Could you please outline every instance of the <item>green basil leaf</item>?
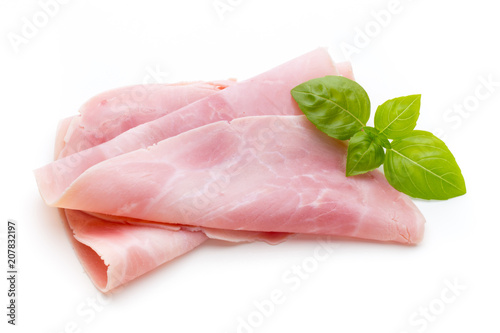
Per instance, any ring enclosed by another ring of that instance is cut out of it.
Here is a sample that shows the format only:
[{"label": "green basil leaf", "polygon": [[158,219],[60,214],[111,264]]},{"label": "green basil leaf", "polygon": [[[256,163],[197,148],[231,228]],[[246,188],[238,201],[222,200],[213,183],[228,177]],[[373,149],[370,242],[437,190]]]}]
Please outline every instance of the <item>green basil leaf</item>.
[{"label": "green basil leaf", "polygon": [[365,173],[379,167],[384,161],[385,154],[383,148],[375,142],[375,138],[371,135],[364,131],[360,131],[353,136],[349,142],[348,148],[346,168],[346,176],[350,176]]},{"label": "green basil leaf", "polygon": [[365,90],[356,82],[340,76],[325,76],[325,77],[310,80],[297,86],[291,90],[291,94],[309,120],[320,130],[330,136],[342,140],[346,140],[350,138],[363,127],[366,125],[370,115],[370,100]]},{"label": "green basil leaf", "polygon": [[389,141],[385,135],[379,132],[379,131],[372,127],[364,127],[363,130],[374,139],[377,144],[387,149],[391,149],[391,145]]},{"label": "green basil leaf", "polygon": [[388,100],[377,108],[374,119],[375,127],[379,132],[384,134],[391,139],[397,139],[411,132],[415,127],[419,115],[421,95],[411,95]]},{"label": "green basil leaf", "polygon": [[399,139],[394,140],[391,144],[392,148],[387,150],[384,166],[384,172],[387,179],[392,186],[398,190],[416,198],[444,200],[465,194],[466,190],[465,182],[460,169],[454,157],[443,141],[428,132],[416,130]]}]

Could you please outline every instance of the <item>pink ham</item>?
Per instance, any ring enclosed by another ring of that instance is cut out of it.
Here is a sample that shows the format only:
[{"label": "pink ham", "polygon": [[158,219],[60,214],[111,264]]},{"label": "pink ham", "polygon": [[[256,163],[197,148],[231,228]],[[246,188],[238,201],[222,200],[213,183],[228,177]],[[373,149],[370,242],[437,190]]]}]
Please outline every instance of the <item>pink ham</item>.
[{"label": "pink ham", "polygon": [[73,117],[68,117],[61,120],[60,121],[58,125],[55,142],[54,151],[54,160],[56,160],[60,158],[61,151],[62,151],[65,145],[64,138],[66,134],[71,123],[76,116],[71,116]]},{"label": "pink ham", "polygon": [[[117,218],[111,219],[100,216],[93,216],[81,211],[60,209],[61,215],[74,249],[92,281],[99,290],[105,292],[130,281],[168,261],[193,249],[206,240],[205,234],[199,231],[169,230],[163,226],[143,223],[134,225]],[[79,116],[66,118],[61,121],[58,128],[55,147],[55,158],[90,147],[106,141],[128,129],[171,112],[196,100],[217,92],[234,83],[232,80],[218,82],[165,85],[146,85],[126,87],[113,90],[95,96],[82,107]]]},{"label": "pink ham", "polygon": [[[123,221],[123,219],[89,215],[81,211],[60,209],[62,219],[77,255],[95,286],[104,293],[134,279],[155,268],[195,248],[207,239],[204,233],[192,230],[184,231],[178,227],[170,230],[162,225],[131,224]],[[95,97],[82,108],[82,115],[63,119],[58,126],[55,148],[55,158],[68,153],[70,149],[61,152],[64,147],[72,147],[72,150],[79,151],[82,147],[99,143],[97,139],[104,141],[124,130],[124,126],[96,126],[94,124],[107,123],[112,117],[116,123],[127,123],[135,126],[143,122],[145,117],[129,115],[141,112],[139,107],[117,110],[103,109],[102,103],[95,102],[105,98],[114,100],[115,96],[108,91]],[[177,85],[152,85],[155,87],[143,87],[149,91],[161,91],[169,96],[155,98],[156,104],[149,101],[148,107],[156,112],[148,112],[149,117],[172,111],[174,107],[180,107],[178,98],[173,98],[173,104],[168,104],[167,97],[172,98],[173,87],[177,88]],[[204,97],[226,87],[221,85],[213,89],[208,89],[212,84],[197,84],[181,85],[181,91],[175,88],[175,93],[180,93],[187,105],[195,96]],[[232,238],[224,234],[211,236],[228,239],[248,241],[267,237],[269,241],[278,241],[277,236],[270,234],[260,237],[262,233],[238,236],[236,231]],[[82,118],[88,121],[90,116],[94,117],[90,123],[95,126],[73,128],[73,135],[68,135],[68,130],[71,124],[79,123]],[[135,86],[113,90],[124,100],[124,93],[138,90],[142,86]],[[91,110],[91,104],[101,112]],[[69,142],[64,142],[64,137],[70,137]]]},{"label": "pink ham", "polygon": [[240,117],[256,115],[303,114],[300,110],[290,94],[290,90],[297,85],[310,79],[328,75],[335,75],[339,74],[326,51],[322,49],[318,49],[288,62],[256,77],[236,84],[208,97],[202,99],[167,115],[135,127],[102,144],[66,157],[52,163],[40,169],[35,172],[41,194],[48,203],[54,202],[77,177],[90,167],[107,159],[129,152],[152,145],[160,141],[191,129],[221,120],[228,120]]},{"label": "pink ham", "polygon": [[[204,229],[202,233],[197,227],[182,231],[179,226],[175,227],[150,223],[146,221],[136,222],[117,217],[86,213],[81,211],[60,209],[61,215],[71,241],[79,259],[96,287],[104,293],[138,277],[164,263],[191,250],[207,239],[206,234],[210,237],[234,242],[261,240],[274,244],[284,240],[289,234]],[[82,115],[63,119],[58,128],[55,147],[55,158],[67,154],[70,150],[61,151],[64,147],[79,151],[83,147],[96,144],[99,140],[104,141],[124,130],[124,126],[96,126],[96,124],[106,124],[111,117],[115,123],[127,123],[135,126],[140,124],[144,117],[129,115],[141,112],[139,107],[131,107],[127,111],[119,110],[103,109],[101,101],[105,99],[113,100],[118,98],[109,92],[94,97],[82,109]],[[181,95],[186,104],[195,96],[203,97],[223,89],[225,86],[220,85],[215,89],[199,90],[205,85],[198,83],[186,85],[155,85],[151,88],[147,87],[148,91],[161,91],[167,95],[162,98],[158,96],[154,100],[157,104],[149,101],[148,107],[156,112],[148,112],[149,117],[172,111],[173,107],[179,107],[179,99],[174,98],[172,104],[168,104],[167,97],[171,97],[172,88],[183,87]],[[95,125],[73,129],[73,135],[67,134],[71,124],[79,123],[82,118]],[[140,86],[113,90],[124,100],[124,93],[136,91]],[[69,142],[64,142],[64,137],[70,137]],[[100,111],[90,109],[90,105]],[[190,95],[189,89],[194,90]]]},{"label": "pink ham", "polygon": [[[65,162],[52,167],[52,171],[61,171],[74,178],[68,182],[67,186],[89,167],[104,160],[151,144],[208,122],[204,120],[200,123],[192,122],[185,126],[177,126],[162,130],[160,125],[204,115],[209,115],[208,123],[215,121],[223,114],[222,120],[255,114],[300,114],[290,101],[289,91],[297,82],[286,88],[287,80],[304,81],[314,77],[312,73],[322,76],[330,74],[339,74],[352,78],[352,70],[348,63],[340,64],[335,68],[324,50],[317,50],[248,81],[243,87],[236,89],[241,83],[232,88],[232,93],[223,92],[216,95],[222,98],[206,98],[198,103],[181,109],[184,114],[169,111],[159,120],[146,123],[142,129],[129,131],[110,141],[114,144],[103,145],[66,158]],[[133,239],[144,238],[160,229],[173,234],[164,233],[163,241],[167,248],[171,237],[180,239],[176,232],[180,232],[189,244],[200,244],[206,236],[233,241],[249,241],[260,239],[272,243],[280,242],[289,234],[282,232],[264,232],[268,230],[233,230],[210,226],[196,225],[192,226],[180,225],[176,227],[169,223],[159,224],[154,221],[137,220],[92,213],[90,214],[69,210],[72,228],[78,233],[78,237],[72,238],[79,257],[97,287],[104,291],[108,290],[146,272],[172,257],[160,253],[158,256],[166,259],[134,271],[134,264],[129,253],[136,253],[146,260],[158,250],[142,248],[130,250],[137,246]],[[60,132],[69,141],[64,144],[56,143],[56,155],[64,156],[73,151],[77,152],[84,147],[90,147],[101,142],[105,142],[126,130],[128,126],[133,127],[144,121],[145,117],[131,117],[134,121],[128,122],[129,115],[121,109],[106,108],[112,104],[98,102],[100,98],[94,98],[93,107],[83,107],[82,116],[73,119],[83,118],[83,114],[93,115],[83,131],[79,119],[72,123],[67,119],[61,123]],[[248,104],[252,98],[238,98],[238,90],[241,95],[245,88],[258,88],[253,96],[264,97],[264,102],[256,102],[257,110],[248,110]],[[97,244],[107,243],[109,237],[120,240],[122,250],[114,254],[105,250]],[[95,228],[80,227],[90,224],[105,226],[101,230],[117,227],[117,233],[100,232]],[[186,252],[197,245],[190,247],[177,247],[166,251],[176,256]],[[109,118],[121,114],[114,121],[127,126],[98,126],[95,124],[105,124]],[[272,90],[271,82],[276,86],[276,102],[273,102],[272,94],[266,94],[265,86]],[[38,181],[51,172],[49,167],[36,172]],[[101,101],[112,99],[112,95],[103,95]],[[105,151],[117,143],[117,151]],[[130,271],[124,275],[113,273],[125,270]],[[408,242],[412,243],[416,240],[407,234]],[[197,203],[198,205],[207,199],[202,196]],[[101,108],[106,112],[92,112]],[[127,279],[115,278],[126,275]],[[66,148],[60,155],[57,151]],[[140,111],[140,105],[138,105],[135,112]],[[186,216],[186,206],[182,210]],[[86,240],[86,244],[78,240]],[[244,107],[238,107],[241,102]]]},{"label": "pink ham", "polygon": [[232,79],[223,81],[181,83],[173,84],[154,84],[129,86],[107,91],[92,98],[83,105],[79,111],[79,115],[72,118],[69,125],[63,124],[66,128],[63,144],[57,157],[64,157],[108,141],[129,129],[146,122],[153,120],[170,113],[198,100],[211,95],[235,83]]},{"label": "pink ham", "polygon": [[107,222],[116,222],[139,226],[152,226],[157,228],[161,228],[173,231],[181,230],[197,232],[202,232],[210,238],[232,242],[243,242],[264,241],[270,244],[277,244],[287,239],[292,234],[286,233],[252,231],[216,229],[195,227],[187,225],[164,223],[142,220],[128,217],[103,214],[92,212],[84,212],[89,216]]},{"label": "pink ham", "polygon": [[71,240],[74,248],[82,264],[96,287],[104,293],[130,281],[147,272],[191,250],[204,242],[207,238],[202,232],[174,231],[150,225],[134,225],[123,223],[105,221],[99,218],[91,216],[81,211],[69,210],[61,210],[64,219],[72,234]]},{"label": "pink ham", "polygon": [[200,127],[163,141],[147,149],[140,149],[102,162],[83,173],[50,205],[151,221],[183,224],[220,229],[274,232],[325,234],[414,244],[422,239],[425,219],[410,199],[390,186],[379,170],[355,177],[345,177],[346,144],[328,137],[319,131],[303,116],[262,116],[240,118],[229,122],[223,121]]}]

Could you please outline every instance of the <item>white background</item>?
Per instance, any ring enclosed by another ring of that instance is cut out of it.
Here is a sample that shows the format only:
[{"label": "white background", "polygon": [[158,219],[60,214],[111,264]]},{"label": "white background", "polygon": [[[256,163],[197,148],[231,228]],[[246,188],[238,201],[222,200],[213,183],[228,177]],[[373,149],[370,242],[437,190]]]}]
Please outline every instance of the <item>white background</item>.
[{"label": "white background", "polygon": [[[2,148],[0,202],[2,277],[6,272],[6,220],[17,219],[19,236],[18,325],[14,328],[6,323],[7,286],[5,277],[0,284],[0,330],[11,332],[107,332],[141,330],[153,332],[238,332],[321,332],[499,332],[500,303],[498,188],[498,132],[500,117],[500,21],[493,0],[460,1],[402,0],[391,6],[391,1],[301,1],[221,0],[231,8],[219,16],[213,0],[187,1],[88,1],[74,0],[51,8],[51,17],[43,13],[42,4],[50,1],[0,0],[0,128]],[[263,243],[232,245],[211,241],[102,299],[82,269],[64,233],[56,211],[45,206],[38,194],[32,170],[50,162],[58,119],[75,114],[81,104],[98,92],[123,85],[153,82],[149,73],[156,72],[157,82],[251,77],[319,46],[327,46],[336,60],[351,59],[357,79],[370,94],[373,107],[392,97],[422,93],[421,115],[417,127],[443,136],[465,175],[468,193],[462,197],[442,202],[415,201],[427,219],[425,241],[414,247],[358,241],[330,241],[331,253],[323,261],[317,261],[318,238],[299,237],[274,247]],[[14,34],[22,37],[24,25],[35,20],[40,27],[16,47],[10,40]],[[255,304],[267,304],[272,292],[282,292],[281,303],[260,311]],[[291,271],[304,263],[310,272],[301,279]],[[449,284],[459,284],[458,290],[450,290]]]}]

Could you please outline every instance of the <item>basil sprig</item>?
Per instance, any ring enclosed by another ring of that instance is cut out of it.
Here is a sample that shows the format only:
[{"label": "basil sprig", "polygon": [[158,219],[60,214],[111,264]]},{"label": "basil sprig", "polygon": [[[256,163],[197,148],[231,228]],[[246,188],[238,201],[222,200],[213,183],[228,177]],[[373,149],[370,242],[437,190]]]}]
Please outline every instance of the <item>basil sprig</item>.
[{"label": "basil sprig", "polygon": [[377,107],[373,127],[367,127],[366,123],[370,116],[370,102],[367,92],[357,83],[341,76],[327,76],[305,82],[292,89],[291,94],[309,120],[319,129],[331,137],[342,140],[350,139],[348,147],[346,166],[346,177],[362,174],[384,165],[384,173],[388,181],[394,188],[415,198],[443,200],[466,194],[466,187],[462,173],[453,155],[444,143],[431,133],[414,129],[419,116],[421,95],[412,95],[400,97],[389,100]]}]

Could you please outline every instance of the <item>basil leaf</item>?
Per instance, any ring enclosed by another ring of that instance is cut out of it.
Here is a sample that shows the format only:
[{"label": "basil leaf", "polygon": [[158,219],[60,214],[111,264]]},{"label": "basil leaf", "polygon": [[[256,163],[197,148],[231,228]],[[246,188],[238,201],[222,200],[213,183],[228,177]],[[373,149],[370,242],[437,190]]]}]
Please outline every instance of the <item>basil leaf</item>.
[{"label": "basil leaf", "polygon": [[466,190],[465,182],[460,169],[454,157],[445,144],[439,139],[429,132],[415,130],[409,134],[391,142],[392,148],[387,150],[384,166],[384,172],[387,179],[394,188],[413,197],[425,199],[437,199],[442,200],[451,198],[465,194]]},{"label": "basil leaf", "polygon": [[388,100],[377,108],[374,119],[375,127],[379,132],[384,134],[391,139],[397,139],[411,132],[415,127],[419,115],[421,95],[411,95]]},{"label": "basil leaf", "polygon": [[363,130],[374,139],[377,144],[387,149],[391,149],[391,145],[387,137],[383,134],[378,132],[375,128],[371,127],[364,127]]},{"label": "basil leaf", "polygon": [[325,76],[325,77],[310,80],[297,86],[291,90],[291,94],[309,120],[320,130],[330,136],[342,140],[349,139],[365,125],[370,115],[370,100],[365,90],[357,83],[349,79],[339,76]]},{"label": "basil leaf", "polygon": [[350,176],[365,173],[379,167],[384,161],[385,153],[384,155],[384,150],[380,145],[375,142],[375,137],[364,131],[360,131],[353,136],[349,142],[347,155],[346,172],[346,176]]}]

